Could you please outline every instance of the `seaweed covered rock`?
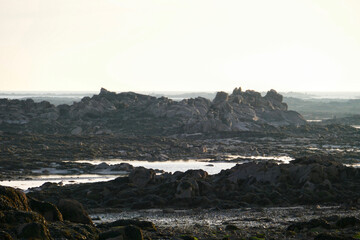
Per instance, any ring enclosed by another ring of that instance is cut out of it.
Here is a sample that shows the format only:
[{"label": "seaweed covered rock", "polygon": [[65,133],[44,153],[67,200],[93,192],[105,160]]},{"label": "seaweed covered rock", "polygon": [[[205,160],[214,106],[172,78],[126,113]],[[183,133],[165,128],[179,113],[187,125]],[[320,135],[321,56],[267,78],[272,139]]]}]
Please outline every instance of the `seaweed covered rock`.
[{"label": "seaweed covered rock", "polygon": [[24,192],[21,191],[10,187],[0,186],[0,210],[12,210],[16,209],[17,210],[28,211],[30,210],[27,198]]}]

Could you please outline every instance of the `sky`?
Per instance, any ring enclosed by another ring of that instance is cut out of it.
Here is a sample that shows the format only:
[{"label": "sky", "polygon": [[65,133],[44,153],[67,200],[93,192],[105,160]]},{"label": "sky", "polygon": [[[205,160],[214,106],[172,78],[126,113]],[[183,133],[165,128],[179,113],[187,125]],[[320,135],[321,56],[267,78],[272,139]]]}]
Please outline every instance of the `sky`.
[{"label": "sky", "polygon": [[229,91],[236,87],[261,91],[272,89],[282,91],[360,91],[360,0],[216,0],[20,0],[0,0],[0,91],[98,91],[102,86],[112,91]]}]

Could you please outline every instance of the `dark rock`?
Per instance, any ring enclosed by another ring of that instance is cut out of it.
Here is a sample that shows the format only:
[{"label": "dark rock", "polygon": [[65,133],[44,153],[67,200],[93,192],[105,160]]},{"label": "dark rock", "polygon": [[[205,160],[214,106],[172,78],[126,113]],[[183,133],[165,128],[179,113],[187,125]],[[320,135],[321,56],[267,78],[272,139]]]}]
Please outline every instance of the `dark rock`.
[{"label": "dark rock", "polygon": [[29,211],[30,209],[28,203],[28,201],[26,195],[22,191],[9,187],[0,186],[0,210],[15,210]]},{"label": "dark rock", "polygon": [[155,231],[157,230],[155,226],[152,222],[148,221],[144,221],[132,219],[121,219],[110,223],[100,224],[97,226],[100,228],[111,228],[115,227],[132,225],[138,227],[143,230],[151,231]]},{"label": "dark rock", "polygon": [[54,239],[81,239],[98,240],[99,238],[99,232],[94,226],[86,224],[74,223],[69,222],[67,221],[61,222],[57,221],[59,222],[54,222],[50,223],[48,227],[51,235]]},{"label": "dark rock", "polygon": [[78,223],[88,224],[93,225],[93,223],[91,219],[83,207],[83,205],[79,202],[75,200],[71,199],[61,199],[57,205],[62,215],[64,220],[67,220],[71,222]]},{"label": "dark rock", "polygon": [[184,236],[180,236],[180,239],[185,240],[197,240],[199,239],[193,236],[190,236],[186,235]]},{"label": "dark rock", "polygon": [[13,239],[10,234],[9,234],[6,232],[0,230],[0,239],[5,240],[13,240]]},{"label": "dark rock", "polygon": [[235,231],[240,229],[236,226],[231,224],[227,224],[229,225],[226,225],[225,230],[230,231]]},{"label": "dark rock", "polygon": [[140,228],[131,225],[129,226],[125,226],[115,227],[108,231],[101,233],[99,237],[100,240],[113,239],[133,240],[143,240],[143,234]]},{"label": "dark rock", "polygon": [[242,93],[241,88],[236,88],[231,95],[224,92],[218,92],[213,102],[205,98],[185,99],[179,102],[164,97],[159,98],[128,92],[118,94],[102,88],[99,94],[92,97],[84,97],[80,102],[76,102],[69,106],[64,104],[56,107],[48,102],[37,103],[27,100],[3,100],[0,106],[0,131],[4,130],[18,133],[24,131],[38,133],[59,133],[72,134],[76,136],[103,134],[132,133],[148,134],[159,133],[171,134],[176,133],[252,131],[257,131],[272,127],[276,127],[288,125],[301,125],[307,123],[297,112],[287,111],[287,105],[282,102],[282,96],[274,90],[270,90],[264,98],[260,93],[248,90]]},{"label": "dark rock", "polygon": [[34,223],[29,223],[22,226],[20,228],[18,231],[19,232],[18,236],[23,239],[34,239],[45,240],[52,239],[50,235],[50,233],[46,226],[44,224],[33,222]]},{"label": "dark rock", "polygon": [[139,187],[144,187],[150,182],[154,179],[155,175],[155,171],[150,169],[147,169],[142,167],[138,167],[131,171],[129,175],[129,181]]},{"label": "dark rock", "polygon": [[316,240],[339,240],[352,239],[350,238],[344,238],[343,236],[339,236],[332,234],[324,233],[322,233],[318,235],[313,239]]},{"label": "dark rock", "polygon": [[33,198],[29,197],[28,196],[29,202],[29,204],[32,210],[37,212],[41,214],[46,220],[51,222],[56,221],[63,221],[63,219],[62,215],[58,209],[54,204],[47,202],[39,201]]},{"label": "dark rock", "polygon": [[229,96],[228,93],[224,92],[217,92],[216,96],[213,101],[214,104],[217,104],[222,103],[228,101]]},{"label": "dark rock", "polygon": [[340,219],[336,222],[336,227],[341,228],[353,227],[357,225],[360,225],[360,220],[358,218],[354,217],[344,217]]},{"label": "dark rock", "polygon": [[290,225],[287,229],[289,231],[300,231],[304,229],[310,229],[320,227],[326,229],[331,229],[331,225],[324,219],[318,218],[320,219],[313,219],[308,222],[301,222]]}]

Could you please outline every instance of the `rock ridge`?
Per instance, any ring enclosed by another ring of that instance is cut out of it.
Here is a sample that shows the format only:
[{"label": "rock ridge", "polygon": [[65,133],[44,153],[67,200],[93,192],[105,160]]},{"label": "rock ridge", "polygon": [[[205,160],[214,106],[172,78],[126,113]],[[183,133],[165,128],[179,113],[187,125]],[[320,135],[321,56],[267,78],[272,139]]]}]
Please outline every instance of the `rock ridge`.
[{"label": "rock ridge", "polygon": [[251,90],[243,91],[239,88],[234,88],[232,95],[225,92],[218,92],[213,101],[200,97],[176,101],[163,97],[157,98],[152,96],[128,92],[115,93],[102,88],[99,94],[91,97],[85,97],[79,102],[75,102],[71,105],[64,105],[55,106],[45,101],[36,104],[32,99],[22,100],[16,100],[0,99],[0,131],[22,133],[47,133],[52,134],[57,133],[79,135],[131,133],[136,134],[165,134],[252,131],[260,131],[288,125],[302,125],[307,123],[298,112],[288,110],[287,104],[283,102],[283,97],[274,90],[269,90],[263,98],[260,93]]}]

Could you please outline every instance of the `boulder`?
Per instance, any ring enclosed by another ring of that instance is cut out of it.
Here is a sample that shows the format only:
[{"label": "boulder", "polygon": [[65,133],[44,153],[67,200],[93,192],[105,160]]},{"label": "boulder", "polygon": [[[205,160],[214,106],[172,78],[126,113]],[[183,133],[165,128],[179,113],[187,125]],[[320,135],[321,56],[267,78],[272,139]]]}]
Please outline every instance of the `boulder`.
[{"label": "boulder", "polygon": [[229,97],[229,94],[225,92],[221,91],[222,92],[217,92],[217,93],[213,101],[213,104],[217,104],[222,103],[228,101]]},{"label": "boulder", "polygon": [[131,171],[129,175],[129,182],[134,184],[138,187],[142,188],[144,187],[154,179],[155,175],[155,171],[151,169],[147,169],[143,167],[138,167]]},{"label": "boulder", "polygon": [[15,210],[30,211],[30,206],[29,208],[28,200],[24,192],[21,191],[10,187],[0,186],[0,210]]},{"label": "boulder", "polygon": [[0,239],[5,240],[13,240],[13,239],[10,234],[6,233],[8,232],[2,231],[0,229]]},{"label": "boulder", "polygon": [[101,228],[110,228],[122,226],[127,226],[132,225],[138,227],[143,230],[151,231],[155,231],[157,230],[154,224],[155,223],[153,223],[149,221],[144,221],[133,219],[119,219],[119,220],[109,223],[99,224],[98,227]]},{"label": "boulder", "polygon": [[140,228],[130,225],[129,226],[125,226],[115,227],[107,231],[101,233],[99,237],[100,240],[120,239],[125,240],[143,240],[143,234]]},{"label": "boulder", "polygon": [[21,239],[33,239],[44,240],[48,240],[52,239],[49,231],[47,227],[43,224],[35,222],[33,222],[31,223],[25,224],[21,226],[20,227],[18,231],[18,237]]},{"label": "boulder", "polygon": [[40,201],[36,199],[29,197],[28,196],[29,202],[29,204],[32,210],[37,212],[41,214],[46,220],[51,222],[56,221],[63,221],[63,219],[62,215],[58,209],[54,204],[47,202]]},{"label": "boulder", "polygon": [[58,204],[57,206],[60,211],[62,215],[64,220],[67,220],[71,222],[78,223],[94,225],[91,219],[80,202],[77,201],[72,199],[61,199]]}]

